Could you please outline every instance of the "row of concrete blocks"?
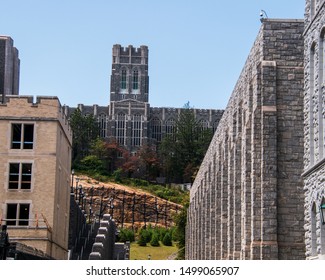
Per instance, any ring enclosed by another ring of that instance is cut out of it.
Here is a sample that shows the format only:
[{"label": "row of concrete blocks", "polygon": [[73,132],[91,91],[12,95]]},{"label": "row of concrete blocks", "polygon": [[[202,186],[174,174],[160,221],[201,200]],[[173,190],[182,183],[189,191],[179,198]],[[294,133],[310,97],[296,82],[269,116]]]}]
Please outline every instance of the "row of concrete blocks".
[{"label": "row of concrete blocks", "polygon": [[100,226],[97,233],[94,244],[93,243],[92,251],[89,256],[89,260],[112,260],[114,256],[114,250],[115,238],[116,226],[114,221],[110,215],[109,214],[105,214],[102,221],[100,222]]}]

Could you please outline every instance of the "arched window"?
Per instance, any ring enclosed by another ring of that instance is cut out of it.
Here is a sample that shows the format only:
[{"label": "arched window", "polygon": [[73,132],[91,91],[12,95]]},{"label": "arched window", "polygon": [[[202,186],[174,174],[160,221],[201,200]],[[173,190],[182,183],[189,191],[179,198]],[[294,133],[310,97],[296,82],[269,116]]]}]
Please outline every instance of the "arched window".
[{"label": "arched window", "polygon": [[137,91],[139,88],[139,74],[137,69],[135,69],[133,70],[132,83],[132,87],[133,91]]},{"label": "arched window", "polygon": [[203,119],[203,120],[200,121],[200,125],[203,131],[204,130],[205,130],[209,128],[209,124],[208,121]]},{"label": "arched window", "polygon": [[173,119],[168,119],[166,122],[166,136],[171,137],[172,137],[173,140],[175,137],[175,120]]},{"label": "arched window", "polygon": [[325,80],[325,76],[324,78],[325,72],[324,66],[325,62],[324,54],[325,46],[325,28],[323,28],[320,34],[319,43],[319,75],[318,100],[318,109],[319,131],[319,155],[321,160],[324,156],[324,126],[323,105],[323,99],[324,91],[323,87]]},{"label": "arched window", "polygon": [[316,256],[317,254],[317,243],[316,226],[316,221],[317,223],[316,214],[316,207],[315,203],[314,203],[311,210],[311,256]]},{"label": "arched window", "polygon": [[310,156],[310,165],[313,165],[315,160],[314,139],[315,139],[314,134],[314,109],[313,98],[315,87],[315,43],[313,43],[310,50],[310,61],[309,70],[310,74],[309,85],[309,130],[310,141],[309,142],[310,148],[309,147]]},{"label": "arched window", "polygon": [[133,116],[132,121],[132,138],[131,140],[132,146],[141,146],[142,126],[142,120],[141,115],[137,114]]},{"label": "arched window", "polygon": [[213,131],[214,133],[217,129],[219,122],[220,121],[215,121],[213,124]]},{"label": "arched window", "polygon": [[100,131],[100,137],[105,138],[107,134],[107,118],[106,114],[100,114],[98,118],[98,120]]},{"label": "arched window", "polygon": [[122,90],[127,88],[127,73],[125,69],[123,69],[121,73],[121,82],[120,87]]},{"label": "arched window", "polygon": [[[320,212],[320,216],[321,222],[320,220],[321,236],[321,254],[324,255],[325,255],[325,225],[323,224],[322,217],[321,213]],[[325,197],[323,197],[321,204],[321,205],[325,204]]]},{"label": "arched window", "polygon": [[153,118],[151,122],[151,126],[152,138],[156,140],[158,142],[162,141],[161,140],[161,121],[157,118]]},{"label": "arched window", "polygon": [[125,114],[121,113],[122,114],[118,114],[116,124],[116,134],[117,142],[121,145],[125,146],[126,132],[126,127]]}]

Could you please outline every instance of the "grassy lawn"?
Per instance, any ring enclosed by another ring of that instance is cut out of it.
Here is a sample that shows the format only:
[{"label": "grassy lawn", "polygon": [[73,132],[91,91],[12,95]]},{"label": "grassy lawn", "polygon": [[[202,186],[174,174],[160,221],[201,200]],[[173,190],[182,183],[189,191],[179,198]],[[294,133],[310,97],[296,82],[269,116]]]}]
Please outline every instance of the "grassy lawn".
[{"label": "grassy lawn", "polygon": [[148,246],[139,246],[136,242],[132,242],[131,245],[130,256],[130,260],[148,260],[148,255],[151,255],[151,260],[166,260],[169,256],[178,251],[178,249],[176,245],[170,246],[165,246],[161,244],[161,246],[157,247],[153,247],[149,244],[146,245]]}]

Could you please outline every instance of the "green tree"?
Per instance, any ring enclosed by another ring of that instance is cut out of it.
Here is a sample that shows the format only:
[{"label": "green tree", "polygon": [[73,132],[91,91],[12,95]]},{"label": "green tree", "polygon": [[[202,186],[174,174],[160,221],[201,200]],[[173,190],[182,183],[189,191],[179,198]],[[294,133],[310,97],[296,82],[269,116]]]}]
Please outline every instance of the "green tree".
[{"label": "green tree", "polygon": [[179,213],[174,217],[174,221],[176,226],[174,234],[174,236],[177,242],[177,245],[179,249],[177,258],[180,259],[185,259],[185,242],[186,238],[185,234],[186,234],[187,214],[188,204],[187,202],[185,205]]},{"label": "green tree", "polygon": [[150,244],[151,246],[156,247],[160,246],[159,240],[159,236],[157,232],[154,232],[151,239]]},{"label": "green tree", "polygon": [[164,237],[162,242],[164,242],[162,243],[166,246],[172,246],[172,236],[170,232],[167,232]]},{"label": "green tree", "polygon": [[212,129],[203,127],[201,123],[196,118],[193,110],[189,108],[189,104],[186,104],[184,109],[181,112],[178,120],[176,124],[175,134],[171,137],[164,138],[159,148],[160,157],[165,175],[169,181],[178,182],[192,182],[197,171],[201,163],[213,136]]},{"label": "green tree", "polygon": [[72,157],[73,163],[77,163],[83,158],[88,155],[90,150],[91,142],[97,138],[99,134],[99,127],[97,122],[93,115],[83,115],[79,109],[77,109],[70,115],[70,125],[72,129],[73,134],[72,145],[73,150]]}]

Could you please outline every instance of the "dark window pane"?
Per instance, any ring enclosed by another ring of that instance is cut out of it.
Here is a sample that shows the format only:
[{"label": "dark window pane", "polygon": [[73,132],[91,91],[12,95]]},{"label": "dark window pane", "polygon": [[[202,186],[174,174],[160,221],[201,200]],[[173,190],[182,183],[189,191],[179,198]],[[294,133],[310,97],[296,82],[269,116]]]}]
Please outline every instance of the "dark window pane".
[{"label": "dark window pane", "polygon": [[122,70],[121,85],[121,89],[126,89],[126,81],[127,79],[126,74],[126,70]]},{"label": "dark window pane", "polygon": [[134,70],[133,75],[133,90],[137,90],[138,88],[138,71],[136,70]]},{"label": "dark window pane", "polygon": [[34,129],[34,125],[32,124],[24,124],[24,143],[23,148],[26,149],[33,149],[33,143]]},{"label": "dark window pane", "polygon": [[7,221],[6,224],[9,225],[16,225],[17,211],[17,204],[7,204],[7,215],[6,219],[8,219],[12,221]]},{"label": "dark window pane", "polygon": [[20,149],[21,147],[21,133],[22,125],[20,124],[12,124],[12,135],[11,148],[14,149]]},{"label": "dark window pane", "polygon": [[10,164],[9,177],[9,189],[18,189],[19,185],[19,163],[12,163]]},{"label": "dark window pane", "polygon": [[19,222],[18,224],[23,226],[28,225],[29,221],[28,222],[29,216],[29,204],[20,204],[19,215]]},{"label": "dark window pane", "polygon": [[28,164],[24,163],[26,164],[22,164],[22,174],[21,189],[29,189],[31,188],[31,184],[32,168],[32,164]]}]

